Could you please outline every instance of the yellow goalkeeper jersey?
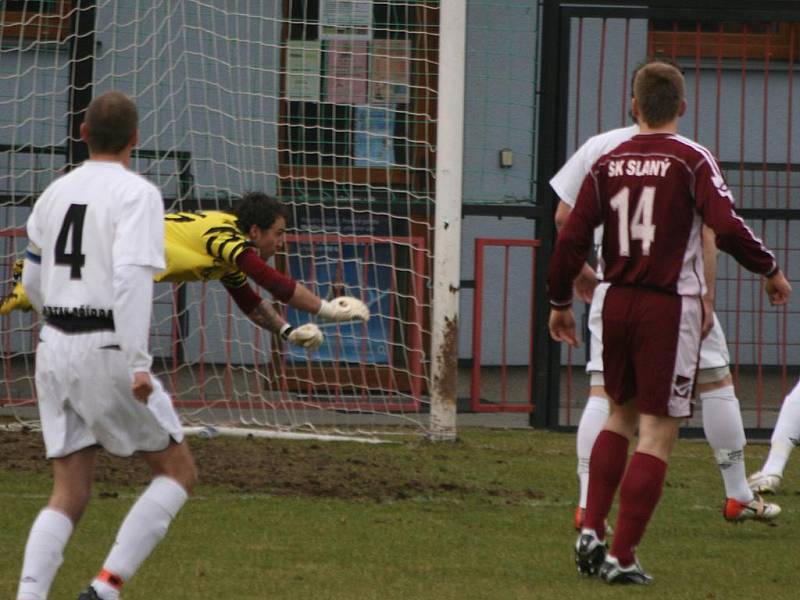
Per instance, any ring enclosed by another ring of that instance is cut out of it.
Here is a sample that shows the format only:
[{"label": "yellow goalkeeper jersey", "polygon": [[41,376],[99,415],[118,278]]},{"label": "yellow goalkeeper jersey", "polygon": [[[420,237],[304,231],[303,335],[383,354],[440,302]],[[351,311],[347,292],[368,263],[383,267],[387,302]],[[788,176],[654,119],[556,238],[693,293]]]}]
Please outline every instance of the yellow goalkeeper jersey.
[{"label": "yellow goalkeeper jersey", "polygon": [[246,275],[239,270],[235,261],[245,249],[253,247],[251,243],[237,227],[235,215],[219,211],[172,212],[165,215],[165,249],[167,269],[156,275],[155,281],[179,282],[190,281],[203,281],[219,279],[228,287],[239,287],[245,284],[247,280]]}]

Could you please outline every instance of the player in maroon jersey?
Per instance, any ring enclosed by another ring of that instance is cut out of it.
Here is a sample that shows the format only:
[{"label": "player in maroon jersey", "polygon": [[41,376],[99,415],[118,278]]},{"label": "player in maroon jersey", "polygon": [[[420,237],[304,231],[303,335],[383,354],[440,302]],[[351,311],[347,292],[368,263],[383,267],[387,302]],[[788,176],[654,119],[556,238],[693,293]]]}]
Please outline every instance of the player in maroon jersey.
[{"label": "player in maroon jersey", "polygon": [[[643,571],[634,554],[661,494],[669,456],[681,421],[691,414],[691,399],[698,359],[703,311],[701,297],[705,290],[700,229],[703,222],[715,231],[718,248],[731,254],[743,267],[766,277],[766,291],[772,304],[785,304],[792,290],[770,253],[733,211],[733,198],[710,151],[676,133],[678,120],[685,110],[683,77],[675,67],[656,62],[641,69],[635,80],[633,110],[640,124],[640,133],[599,159],[584,181],[575,206],[559,236],[550,265],[548,280],[551,301],[550,330],[554,339],[578,345],[571,307],[572,283],[588,256],[595,226],[604,225],[603,248],[606,281],[610,282],[603,310],[603,356],[606,390],[613,401],[611,415],[592,449],[586,517],[574,550],[580,573],[596,574],[609,583],[648,583],[653,579]],[[607,554],[604,523],[617,490],[620,486],[620,505],[613,545]],[[628,445],[638,427],[638,446],[626,469]]]}]

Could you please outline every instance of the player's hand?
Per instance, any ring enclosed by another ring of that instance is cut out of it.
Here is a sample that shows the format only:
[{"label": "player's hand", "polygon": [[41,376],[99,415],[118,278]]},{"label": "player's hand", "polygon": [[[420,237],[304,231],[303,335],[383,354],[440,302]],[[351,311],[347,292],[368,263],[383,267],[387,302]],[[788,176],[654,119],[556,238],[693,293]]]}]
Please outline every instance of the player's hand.
[{"label": "player's hand", "polygon": [[714,323],[714,302],[704,296],[702,300],[704,313],[701,334],[701,339],[705,339],[713,327]]},{"label": "player's hand", "polygon": [[765,290],[772,305],[783,305],[787,303],[792,292],[792,288],[782,271],[779,270],[765,281]]},{"label": "player's hand", "polygon": [[132,388],[132,392],[135,398],[141,402],[146,403],[153,390],[152,380],[148,372],[136,372],[133,377]]},{"label": "player's hand", "polygon": [[585,262],[574,282],[574,289],[577,297],[584,302],[589,303],[592,301],[594,291],[598,284],[596,271]]},{"label": "player's hand", "polygon": [[308,323],[292,330],[287,337],[287,341],[292,344],[303,348],[309,351],[316,350],[323,343],[324,335],[318,326],[312,323]]},{"label": "player's hand", "polygon": [[24,260],[20,258],[13,263],[12,274],[14,285],[12,292],[0,298],[0,315],[9,315],[13,310],[31,311],[32,307],[24,291],[21,281],[22,277]]},{"label": "player's hand", "polygon": [[12,278],[15,283],[21,282],[22,278],[24,263],[24,258],[17,258],[14,262],[12,268]]},{"label": "player's hand", "polygon": [[574,347],[578,347],[579,343],[576,334],[576,327],[573,312],[571,307],[564,309],[551,309],[549,320],[549,328],[551,336],[554,340],[565,342]]},{"label": "player's hand", "polygon": [[358,320],[367,321],[370,316],[369,308],[360,300],[354,297],[346,296],[342,296],[329,301],[322,300],[322,304],[318,314],[323,320],[339,322],[344,321]]}]

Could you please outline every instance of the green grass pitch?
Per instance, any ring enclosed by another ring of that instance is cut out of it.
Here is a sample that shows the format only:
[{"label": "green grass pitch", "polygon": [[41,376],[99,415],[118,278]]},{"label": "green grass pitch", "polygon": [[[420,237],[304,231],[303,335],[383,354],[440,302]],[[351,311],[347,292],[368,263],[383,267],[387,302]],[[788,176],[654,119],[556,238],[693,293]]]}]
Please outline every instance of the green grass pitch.
[{"label": "green grass pitch", "polygon": [[[574,435],[539,432],[464,430],[455,444],[415,442],[378,446],[354,444],[247,440],[191,440],[204,481],[175,521],[169,534],[122,593],[125,600],[182,599],[254,600],[259,599],[537,599],[608,598],[697,599],[796,598],[797,589],[797,554],[794,546],[800,526],[800,472],[791,462],[782,492],[776,499],[784,509],[776,526],[751,523],[735,526],[722,520],[723,487],[709,448],[704,443],[680,440],[672,459],[662,500],[638,553],[642,563],[656,578],[649,588],[618,588],[579,576],[574,568],[572,518],[576,491]],[[142,486],[129,484],[125,461],[106,469],[87,513],[73,536],[50,598],[73,600],[99,568],[123,516]],[[0,547],[0,598],[14,598],[27,531],[49,492],[48,470],[10,461],[7,456],[0,471]],[[759,466],[768,448],[764,445],[749,445],[746,452],[750,471]],[[251,472],[252,482],[236,476],[226,478],[226,459]]]}]

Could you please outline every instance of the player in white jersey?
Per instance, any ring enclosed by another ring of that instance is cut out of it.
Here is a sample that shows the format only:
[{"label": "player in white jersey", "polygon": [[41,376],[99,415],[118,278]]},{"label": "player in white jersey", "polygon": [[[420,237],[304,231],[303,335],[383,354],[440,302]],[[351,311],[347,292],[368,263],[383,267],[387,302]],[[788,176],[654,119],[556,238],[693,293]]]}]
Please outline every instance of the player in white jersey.
[{"label": "player in white jersey", "polygon": [[[713,232],[704,227],[704,268],[708,291],[704,298],[705,316],[697,382],[697,389],[702,405],[703,428],[707,440],[712,448],[722,476],[726,495],[722,516],[729,521],[756,520],[771,520],[781,512],[778,505],[765,502],[748,487],[744,462],[745,433],[739,405],[730,373],[727,343],[719,321],[713,311],[716,273],[716,251]],[[575,529],[580,530],[587,501],[589,474],[589,459],[596,437],[603,428],[609,414],[608,397],[604,389],[602,353],[602,308],[608,284],[602,282],[602,265],[598,263],[596,272],[586,263],[575,282],[576,295],[583,301],[590,302],[588,325],[591,338],[590,357],[585,369],[590,376],[589,397],[578,425],[576,446],[578,459],[579,501],[575,513]],[[568,160],[549,182],[560,200],[555,216],[556,227],[560,229],[574,207],[582,182],[594,163],[602,156],[639,133],[638,124],[598,134],[588,139]],[[602,227],[595,232],[596,245],[602,240]],[[638,70],[647,63],[643,63],[634,70],[633,79]]]},{"label": "player in white jersey", "polygon": [[36,387],[46,453],[53,465],[53,491],[47,506],[36,518],[27,541],[17,600],[45,600],[69,538],[90,499],[98,446],[120,457],[140,452],[155,478],[130,509],[100,572],[79,600],[118,600],[121,588],[160,541],[197,481],[195,466],[170,399],[152,373],[148,344],[154,274],[164,268],[164,203],[157,188],[127,168],[132,150],[138,140],[136,105],[122,93],[109,92],[92,100],[81,128],[82,139],[88,144],[90,159],[81,166],[51,183],[36,202],[27,224],[29,244],[23,278],[31,303],[45,319],[36,359]]}]

